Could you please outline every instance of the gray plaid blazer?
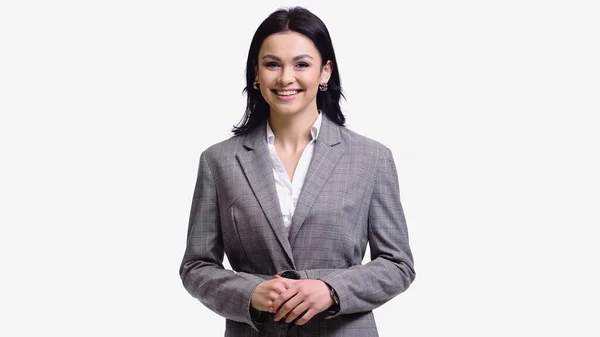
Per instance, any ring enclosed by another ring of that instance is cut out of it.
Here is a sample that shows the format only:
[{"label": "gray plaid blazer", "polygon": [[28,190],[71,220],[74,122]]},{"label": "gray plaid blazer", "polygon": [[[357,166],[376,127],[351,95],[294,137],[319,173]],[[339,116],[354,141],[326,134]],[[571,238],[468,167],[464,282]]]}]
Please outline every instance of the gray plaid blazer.
[{"label": "gray plaid blazer", "polygon": [[[408,288],[415,276],[406,223],[400,199],[396,167],[390,150],[381,144],[335,124],[324,115],[323,121],[303,188],[299,197],[289,233],[284,227],[267,146],[264,123],[244,136],[234,136],[203,151],[200,157],[198,175],[193,197],[185,252],[180,268],[180,276],[187,291],[212,311],[226,318],[225,336],[246,337],[271,336],[370,337],[379,336],[372,311]],[[263,313],[260,319],[253,319],[249,309],[254,288],[261,282],[285,271],[291,271],[300,278],[323,280],[337,292],[341,309],[335,314],[322,312],[302,326],[273,321],[273,314]],[[370,247],[371,262],[361,265],[368,242]],[[233,270],[225,270],[222,263],[225,252]]]}]

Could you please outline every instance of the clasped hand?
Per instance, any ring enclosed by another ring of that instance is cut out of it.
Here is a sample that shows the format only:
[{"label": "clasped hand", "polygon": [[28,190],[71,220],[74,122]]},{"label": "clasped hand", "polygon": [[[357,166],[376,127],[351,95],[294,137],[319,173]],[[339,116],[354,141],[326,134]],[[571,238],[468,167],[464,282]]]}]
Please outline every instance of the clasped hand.
[{"label": "clasped hand", "polygon": [[333,305],[333,300],[330,295],[330,291],[327,285],[323,281],[311,279],[303,280],[296,280],[284,278],[276,274],[273,279],[261,282],[255,289],[252,295],[252,306],[257,310],[275,313],[275,321],[285,318],[285,323],[290,323],[300,317],[295,323],[297,325],[303,325],[316,315]]}]

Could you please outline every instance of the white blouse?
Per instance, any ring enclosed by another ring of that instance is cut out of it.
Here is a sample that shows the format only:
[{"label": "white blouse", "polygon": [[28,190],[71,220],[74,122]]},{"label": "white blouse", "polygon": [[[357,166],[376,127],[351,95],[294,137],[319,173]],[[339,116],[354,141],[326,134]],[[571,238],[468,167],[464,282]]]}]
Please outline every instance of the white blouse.
[{"label": "white blouse", "polygon": [[319,133],[322,121],[322,114],[320,113],[311,128],[311,133],[312,139],[307,145],[303,151],[300,158],[291,181],[276,151],[274,144],[275,136],[268,122],[266,124],[266,130],[267,142],[271,159],[273,163],[273,173],[275,180],[277,193],[285,227],[289,231],[293,214],[312,158],[314,150],[314,145]]}]

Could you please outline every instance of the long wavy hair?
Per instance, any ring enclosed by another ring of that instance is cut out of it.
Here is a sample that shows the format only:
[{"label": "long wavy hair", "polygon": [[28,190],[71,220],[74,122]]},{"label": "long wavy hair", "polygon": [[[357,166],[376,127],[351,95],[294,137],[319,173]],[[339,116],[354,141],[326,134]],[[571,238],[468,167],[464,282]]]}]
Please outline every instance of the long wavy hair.
[{"label": "long wavy hair", "polygon": [[329,59],[333,64],[332,74],[328,82],[328,87],[326,91],[317,91],[317,107],[331,120],[342,127],[345,123],[345,117],[342,112],[339,102],[343,95],[339,73],[339,69],[330,35],[323,21],[304,7],[290,7],[280,9],[272,13],[260,24],[254,35],[249,49],[246,67],[246,85],[243,91],[247,96],[247,103],[244,115],[240,122],[232,130],[235,135],[245,134],[269,118],[270,108],[259,90],[254,90],[252,86],[256,76],[255,69],[258,65],[258,54],[263,41],[270,35],[282,32],[293,31],[304,35],[313,42],[320,54],[322,61],[321,67],[325,65]]}]

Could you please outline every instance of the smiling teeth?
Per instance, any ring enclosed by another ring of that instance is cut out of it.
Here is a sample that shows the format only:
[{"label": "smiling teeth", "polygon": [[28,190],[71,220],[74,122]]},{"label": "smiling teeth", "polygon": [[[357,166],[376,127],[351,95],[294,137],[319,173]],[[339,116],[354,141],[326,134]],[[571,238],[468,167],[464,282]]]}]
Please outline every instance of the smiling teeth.
[{"label": "smiling teeth", "polygon": [[294,95],[298,93],[298,91],[296,90],[292,91],[277,91],[277,94],[281,96],[285,96]]}]

